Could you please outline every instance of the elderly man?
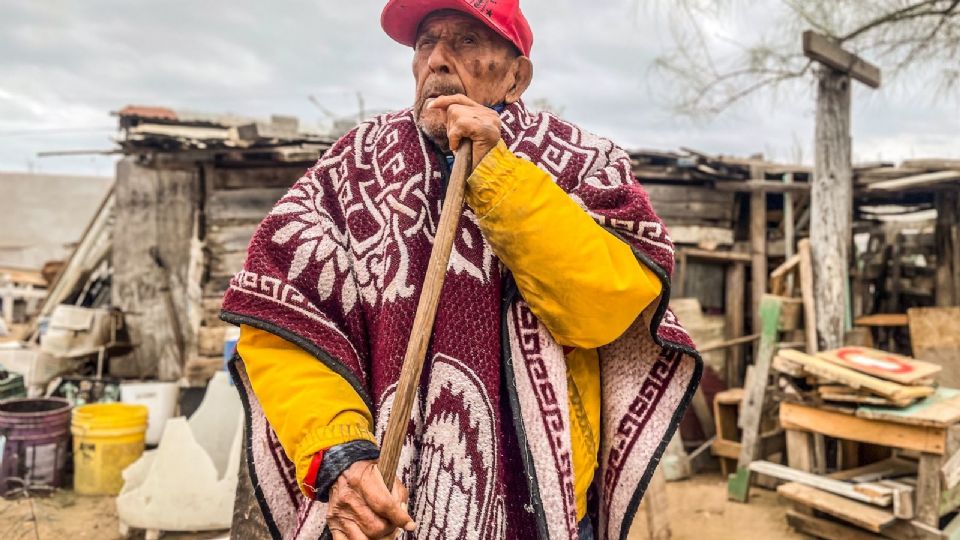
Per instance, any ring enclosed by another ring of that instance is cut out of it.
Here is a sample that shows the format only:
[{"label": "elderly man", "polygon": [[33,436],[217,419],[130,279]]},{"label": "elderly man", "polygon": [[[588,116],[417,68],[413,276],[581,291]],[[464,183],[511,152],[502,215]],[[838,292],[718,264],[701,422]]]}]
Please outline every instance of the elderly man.
[{"label": "elderly man", "polygon": [[[319,538],[328,528],[334,539],[388,538],[399,532],[422,539],[622,538],[627,534],[644,488],[699,379],[700,363],[690,341],[667,308],[673,252],[669,237],[632,174],[629,156],[611,143],[548,114],[529,111],[520,98],[532,80],[532,33],[515,0],[391,0],[382,13],[382,28],[398,42],[412,47],[416,97],[412,108],[367,120],[341,139],[291,188],[264,220],[250,244],[245,268],[234,278],[224,301],[223,319],[242,326],[238,352],[231,365],[248,413],[250,472],[271,533],[278,538]],[[473,168],[412,420],[408,427],[397,484],[388,489],[376,466],[379,440],[387,423],[452,161],[451,149],[467,138],[473,145]]]}]

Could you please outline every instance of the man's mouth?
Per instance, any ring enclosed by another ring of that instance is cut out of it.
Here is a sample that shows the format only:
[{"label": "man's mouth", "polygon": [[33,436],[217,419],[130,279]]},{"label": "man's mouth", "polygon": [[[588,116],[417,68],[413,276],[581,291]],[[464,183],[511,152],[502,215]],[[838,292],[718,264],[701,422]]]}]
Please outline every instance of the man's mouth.
[{"label": "man's mouth", "polygon": [[459,89],[455,88],[442,88],[431,91],[425,94],[423,102],[423,108],[429,107],[432,102],[436,99],[442,96],[455,95],[463,92]]}]

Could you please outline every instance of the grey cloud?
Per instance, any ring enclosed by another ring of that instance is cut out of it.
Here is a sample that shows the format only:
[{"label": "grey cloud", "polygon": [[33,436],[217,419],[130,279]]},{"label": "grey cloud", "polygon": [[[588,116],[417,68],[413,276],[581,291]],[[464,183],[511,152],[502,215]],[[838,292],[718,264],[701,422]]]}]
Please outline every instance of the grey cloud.
[{"label": "grey cloud", "polygon": [[[110,158],[55,158],[36,161],[37,150],[108,148],[111,131],[10,136],[4,133],[35,129],[108,128],[116,123],[107,113],[129,103],[248,115],[293,114],[310,123],[328,120],[306,97],[313,94],[335,115],[356,114],[356,92],[362,92],[367,111],[405,107],[412,99],[410,51],[388,39],[378,27],[382,0],[193,1],[62,0],[38,2],[2,2],[0,22],[0,169],[23,170],[31,159],[44,171],[108,173]],[[669,108],[670,89],[648,69],[670,36],[663,12],[626,0],[587,3],[576,0],[525,0],[524,7],[536,34],[533,56],[536,74],[528,98],[545,98],[563,109],[566,118],[629,147],[672,149],[684,145],[711,152],[743,155],[761,151],[776,159],[790,159],[798,140],[808,161],[813,129],[813,88],[800,82],[775,101],[761,99],[748,102],[708,121],[696,122],[674,116]],[[954,105],[918,101],[908,94],[885,89],[872,95],[857,90],[854,114],[855,153],[859,157],[897,159],[917,155],[960,156],[955,143],[960,115]]]}]

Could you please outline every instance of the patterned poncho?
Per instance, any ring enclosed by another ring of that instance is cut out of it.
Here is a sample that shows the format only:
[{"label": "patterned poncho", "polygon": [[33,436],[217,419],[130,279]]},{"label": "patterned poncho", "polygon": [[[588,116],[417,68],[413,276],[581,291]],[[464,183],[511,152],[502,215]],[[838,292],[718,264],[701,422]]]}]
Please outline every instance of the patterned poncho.
[{"label": "patterned poncho", "polygon": [[[510,538],[576,539],[577,530],[564,352],[518,293],[509,270],[499,262],[481,233],[474,212],[464,208],[439,305],[433,336],[397,476],[409,488],[411,513],[419,528],[407,537],[494,540]],[[379,438],[385,429],[432,244],[448,172],[445,157],[424,139],[409,108],[364,122],[340,140],[291,188],[262,222],[250,244],[244,269],[234,277],[224,300],[223,319],[258,327],[294,342],[348,380],[373,413]],[[596,511],[592,513],[599,539],[625,539],[644,489],[700,378],[701,364],[692,343],[667,307],[674,252],[669,236],[632,173],[630,157],[615,145],[546,113],[532,114],[518,101],[501,112],[503,140],[514,154],[539,166],[598,223],[630,245],[640,260],[662,280],[663,292],[622,337],[599,351],[602,383],[601,455],[595,479]],[[275,537],[316,539],[325,531],[325,504],[305,498],[298,489],[293,469],[251,389],[241,358],[236,357],[231,365],[247,409],[250,474],[268,524]]]}]

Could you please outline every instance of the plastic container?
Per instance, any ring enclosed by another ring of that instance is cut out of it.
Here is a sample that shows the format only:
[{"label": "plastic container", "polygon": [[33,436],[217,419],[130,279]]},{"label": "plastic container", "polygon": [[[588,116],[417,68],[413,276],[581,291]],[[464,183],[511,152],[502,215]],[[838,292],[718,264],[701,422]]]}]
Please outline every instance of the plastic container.
[{"label": "plastic container", "polygon": [[118,495],[123,485],[122,471],[141,456],[144,450],[149,411],[146,406],[118,403],[82,405],[74,410],[71,429],[73,435],[74,465],[74,489],[80,495]]},{"label": "plastic container", "polygon": [[120,398],[123,403],[146,406],[149,412],[148,419],[148,424],[145,441],[149,445],[155,445],[159,444],[166,421],[175,414],[179,393],[179,387],[177,383],[165,382],[148,382],[143,383],[125,383],[120,386]]},{"label": "plastic container", "polygon": [[68,449],[71,404],[66,400],[57,398],[40,398],[36,399],[11,399],[0,403],[0,494],[25,485],[42,485],[56,487],[62,487]]}]

